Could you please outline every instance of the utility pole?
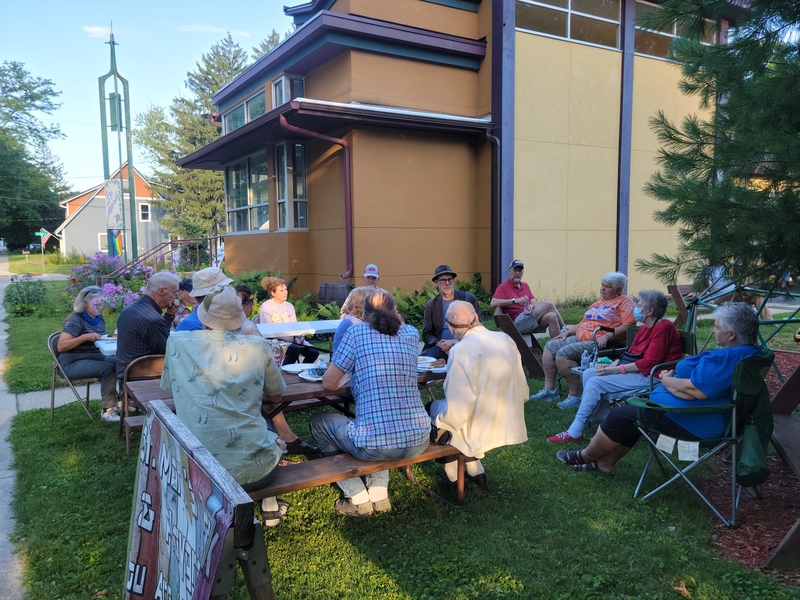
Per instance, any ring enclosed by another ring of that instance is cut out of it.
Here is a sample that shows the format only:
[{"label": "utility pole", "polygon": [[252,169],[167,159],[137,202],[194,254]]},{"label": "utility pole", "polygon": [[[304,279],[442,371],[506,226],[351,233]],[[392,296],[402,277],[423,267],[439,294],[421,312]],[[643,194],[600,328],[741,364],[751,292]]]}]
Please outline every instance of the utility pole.
[{"label": "utility pole", "polygon": [[[122,254],[124,262],[128,262],[128,252],[130,248],[130,258],[135,259],[138,255],[138,246],[136,216],[135,185],[132,156],[132,138],[129,89],[128,82],[117,70],[115,51],[116,43],[112,32],[109,39],[111,64],[109,73],[98,78],[101,122],[104,176],[106,183],[106,201],[108,244],[109,256],[117,256],[118,236],[122,236]],[[118,182],[110,180],[108,129],[117,133],[117,147],[119,163]],[[125,242],[125,191],[123,171],[122,136],[123,129],[125,133],[125,141],[129,203],[128,220],[130,235],[130,244]],[[109,78],[113,78],[113,91],[106,97],[106,83]],[[122,94],[118,89],[122,84]]]}]

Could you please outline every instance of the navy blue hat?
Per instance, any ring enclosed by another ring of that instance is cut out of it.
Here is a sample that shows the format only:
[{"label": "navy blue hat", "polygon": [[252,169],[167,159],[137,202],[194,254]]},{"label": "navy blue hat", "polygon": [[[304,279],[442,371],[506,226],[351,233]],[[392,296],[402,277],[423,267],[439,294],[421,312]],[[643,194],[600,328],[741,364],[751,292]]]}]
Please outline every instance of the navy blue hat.
[{"label": "navy blue hat", "polygon": [[509,267],[509,269],[524,268],[522,261],[521,261],[517,259],[513,260]]},{"label": "navy blue hat", "polygon": [[192,281],[192,280],[188,278],[183,278],[179,283],[179,289],[180,291],[184,291],[191,292],[193,288]]},{"label": "navy blue hat", "polygon": [[455,278],[458,276],[448,265],[439,265],[435,270],[434,277],[433,275],[432,281],[436,282],[438,278],[442,275],[448,274]]}]

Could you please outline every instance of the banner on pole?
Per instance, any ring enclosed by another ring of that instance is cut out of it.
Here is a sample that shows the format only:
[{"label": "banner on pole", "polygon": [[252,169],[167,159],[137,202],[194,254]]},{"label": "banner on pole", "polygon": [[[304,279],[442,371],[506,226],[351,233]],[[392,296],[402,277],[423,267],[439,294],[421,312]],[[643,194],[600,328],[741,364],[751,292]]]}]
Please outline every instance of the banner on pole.
[{"label": "banner on pole", "polygon": [[113,230],[122,228],[122,199],[120,182],[117,178],[110,180],[106,180],[104,187],[106,203],[106,211],[107,229]]}]

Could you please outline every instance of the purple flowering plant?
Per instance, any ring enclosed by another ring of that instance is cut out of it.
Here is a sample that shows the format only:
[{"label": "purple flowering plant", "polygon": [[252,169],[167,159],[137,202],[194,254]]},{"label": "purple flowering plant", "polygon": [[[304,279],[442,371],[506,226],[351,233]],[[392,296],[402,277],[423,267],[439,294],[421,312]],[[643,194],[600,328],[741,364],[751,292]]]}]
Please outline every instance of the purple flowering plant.
[{"label": "purple flowering plant", "polygon": [[[114,280],[106,280],[102,287],[104,295],[92,301],[94,306],[98,312],[118,312],[139,298],[144,292],[144,283],[154,272],[152,267],[141,264],[134,264],[115,275]],[[84,287],[92,285],[100,285],[101,277],[114,273],[123,266],[122,257],[111,257],[99,251],[84,264],[72,268],[72,277],[65,288],[66,292],[77,292]]]}]

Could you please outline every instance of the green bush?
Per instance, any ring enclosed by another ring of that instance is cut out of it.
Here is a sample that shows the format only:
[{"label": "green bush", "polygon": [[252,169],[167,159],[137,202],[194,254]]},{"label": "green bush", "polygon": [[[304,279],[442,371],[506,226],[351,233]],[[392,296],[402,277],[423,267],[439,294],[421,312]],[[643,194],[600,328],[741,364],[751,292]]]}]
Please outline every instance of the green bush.
[{"label": "green bush", "polygon": [[6,289],[4,301],[7,308],[13,313],[13,308],[20,305],[26,305],[31,307],[35,307],[43,304],[45,300],[47,293],[44,283],[39,280],[35,280],[29,275],[24,275],[16,278],[16,282],[11,285]]},{"label": "green bush", "polygon": [[55,251],[49,252],[45,255],[45,260],[47,264],[60,265],[81,264],[87,262],[88,259],[82,254],[78,252],[73,248],[65,255],[56,249]]},{"label": "green bush", "polygon": [[[258,305],[269,299],[268,293],[262,288],[261,283],[265,277],[281,277],[280,271],[272,272],[265,270],[252,270],[254,271],[245,272],[235,277],[232,285],[248,285],[253,291]],[[297,281],[297,276],[290,279],[286,279],[287,290],[290,290],[293,283]]]}]

